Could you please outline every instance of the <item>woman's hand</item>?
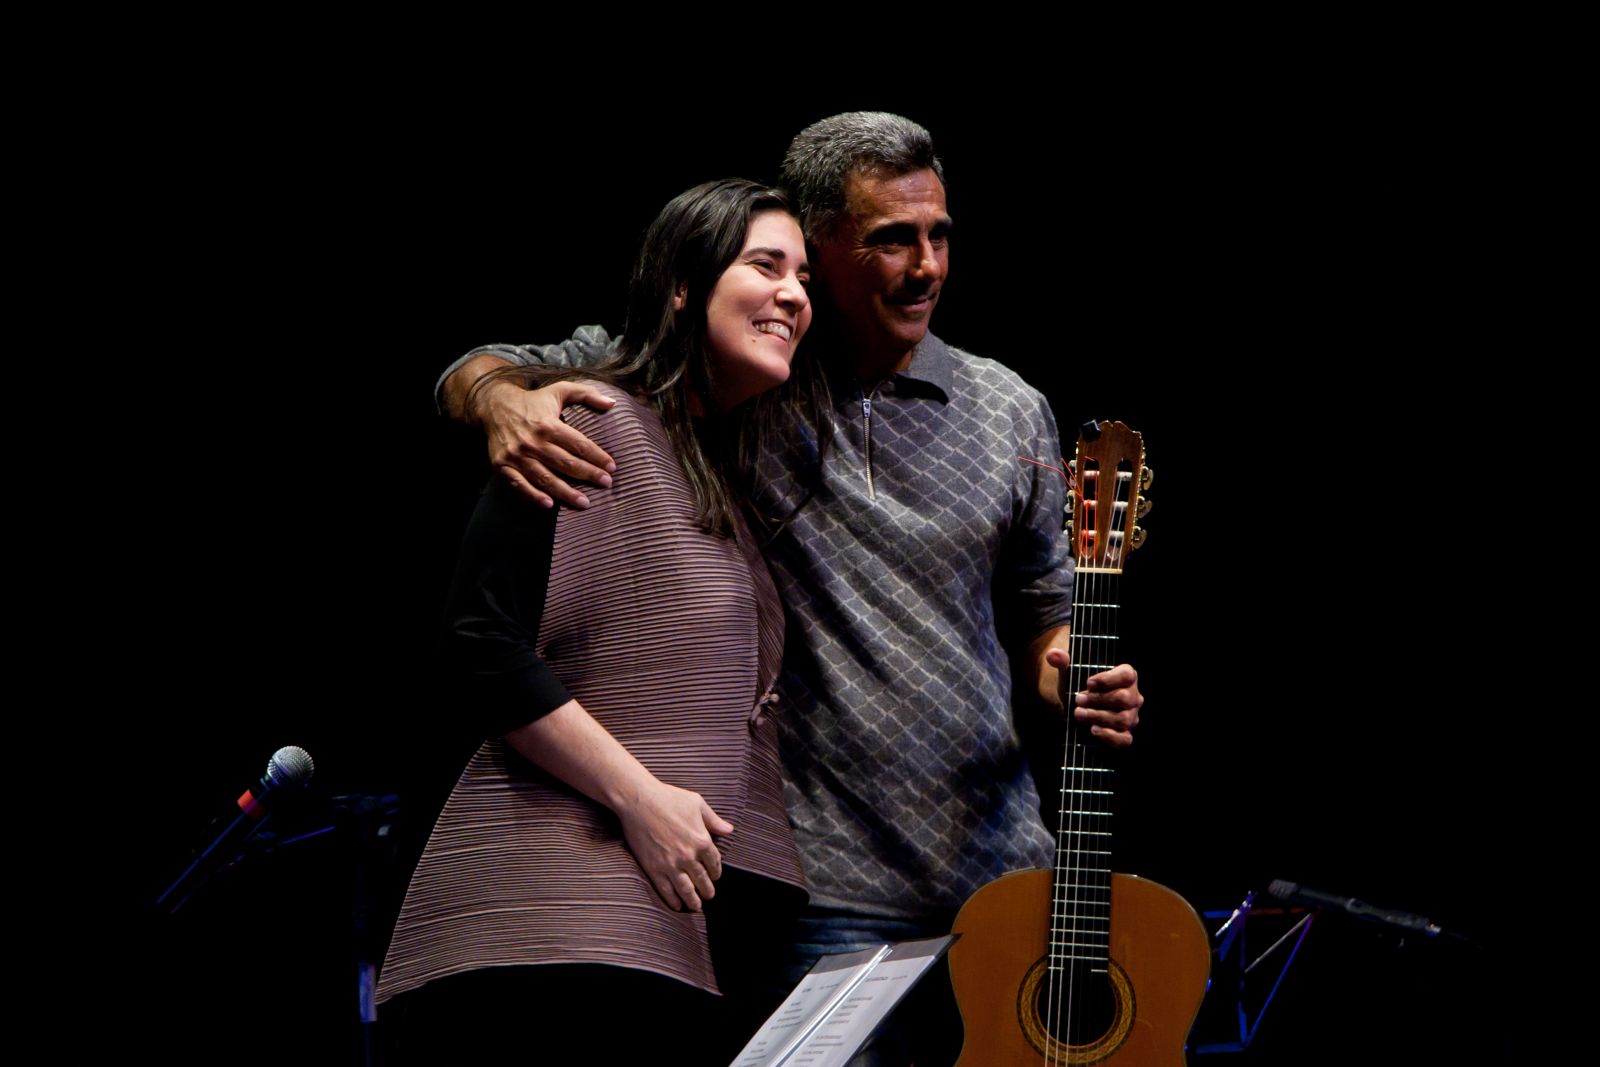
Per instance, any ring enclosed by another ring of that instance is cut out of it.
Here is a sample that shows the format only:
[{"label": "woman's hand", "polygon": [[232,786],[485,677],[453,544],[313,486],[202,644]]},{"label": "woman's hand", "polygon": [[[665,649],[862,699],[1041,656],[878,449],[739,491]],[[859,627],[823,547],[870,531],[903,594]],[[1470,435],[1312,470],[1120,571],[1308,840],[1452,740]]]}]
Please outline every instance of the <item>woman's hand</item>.
[{"label": "woman's hand", "polygon": [[700,794],[664,783],[652,776],[640,786],[637,796],[614,809],[621,820],[625,841],[648,879],[666,904],[675,910],[700,911],[704,901],[714,897],[714,883],[722,874],[720,854],[710,835],[729,835],[735,828],[715,813]]},{"label": "woman's hand", "polygon": [[713,883],[722,873],[720,855],[710,835],[733,833],[734,826],[716,814],[699,794],[660,781],[575,701],[571,700],[531,723],[505,734],[505,740],[523,756],[598,803],[610,808],[621,821],[625,842],[654,888],[671,909],[699,911],[703,900],[714,897]]}]

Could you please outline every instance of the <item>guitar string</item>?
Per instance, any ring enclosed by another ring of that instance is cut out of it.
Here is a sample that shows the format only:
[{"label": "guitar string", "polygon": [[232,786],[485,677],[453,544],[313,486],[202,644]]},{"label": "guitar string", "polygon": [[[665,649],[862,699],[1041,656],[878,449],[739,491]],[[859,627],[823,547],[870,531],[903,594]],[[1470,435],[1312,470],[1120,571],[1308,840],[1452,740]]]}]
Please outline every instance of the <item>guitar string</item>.
[{"label": "guitar string", "polygon": [[[1070,776],[1074,770],[1070,732],[1071,717],[1069,706],[1061,762],[1061,784],[1056,811],[1056,841],[1051,879],[1051,897],[1045,948],[1045,1058],[1048,1065],[1066,1062],[1069,1055],[1056,1038],[1056,1033],[1067,1033],[1061,1026],[1061,990],[1067,985],[1060,975],[1067,964],[1066,953],[1060,952],[1066,945],[1057,944],[1064,928],[1065,874],[1072,864],[1069,853],[1063,863],[1069,826],[1067,798],[1083,794],[1066,790],[1080,788],[1080,782]],[[1080,624],[1080,597],[1073,597],[1067,650],[1074,665],[1079,659],[1075,641],[1084,628]],[[1060,468],[1023,458],[1027,462],[1050,469],[1060,475],[1070,490],[1079,490],[1074,476],[1067,473],[1065,460]],[[1066,678],[1069,694],[1076,691],[1074,667],[1068,666]],[[1069,545],[1076,566],[1081,557],[1075,536]],[[1074,530],[1082,530],[1081,522]]]},{"label": "guitar string", "polygon": [[[1120,660],[1113,637],[1119,633],[1120,579],[1129,548],[1125,533],[1133,491],[1131,471],[1128,478],[1113,464],[1109,473],[1113,479],[1112,510],[1108,524],[1108,544],[1103,554],[1111,568],[1097,578],[1096,613],[1097,625],[1091,637],[1098,644],[1086,666],[1086,675],[1107,667],[1114,667]],[[1094,867],[1097,901],[1096,941],[1102,973],[1095,979],[1110,992],[1112,988],[1110,940],[1112,861],[1116,837],[1097,838],[1101,852]],[[1099,830],[1111,835],[1114,769],[1110,749],[1092,740],[1089,744],[1095,766],[1102,769],[1093,788],[1105,791],[1095,795]],[[1115,552],[1114,560],[1109,557],[1113,548]]]},{"label": "guitar string", "polygon": [[[1056,1017],[1048,1031],[1052,1038],[1059,1034],[1061,1043],[1048,1045],[1064,1065],[1070,1057],[1079,973],[1071,943],[1076,939],[1070,932],[1081,927],[1079,897],[1072,888],[1074,867],[1081,867],[1083,844],[1081,807],[1073,801],[1086,787],[1076,722],[1069,706],[1066,719],[1066,757],[1072,791],[1061,795],[1062,819],[1067,829],[1065,855],[1059,858],[1055,884],[1062,903],[1052,936],[1055,946],[1060,987],[1066,998],[1056,1006]],[[1085,574],[1087,596],[1074,595],[1073,628],[1069,648],[1072,659],[1068,669],[1068,694],[1074,694],[1082,689],[1085,635],[1091,632],[1093,609],[1082,606],[1095,603],[1093,574]],[[1078,476],[1083,519],[1076,528],[1075,558],[1085,565],[1093,563],[1092,547],[1100,492],[1098,473],[1092,478],[1088,475],[1086,458],[1080,457]]]},{"label": "guitar string", "polygon": [[[1062,942],[1075,922],[1067,902],[1071,899],[1067,886],[1077,847],[1076,825],[1070,798],[1078,793],[1065,791],[1058,797],[1061,828],[1057,846],[1056,869],[1053,873],[1054,903],[1051,928],[1052,979],[1057,985],[1046,1013],[1051,1015],[1046,1028],[1046,1044],[1051,1061],[1065,1063],[1067,1053],[1054,1041],[1058,1034],[1064,1042],[1069,1042],[1073,977],[1069,955]],[[1077,680],[1075,665],[1079,660],[1080,635],[1084,632],[1083,598],[1075,595],[1068,648],[1072,663],[1068,668],[1068,694],[1075,693]],[[1073,751],[1074,733],[1069,709],[1064,741],[1063,782],[1069,790],[1081,789],[1080,773]],[[1089,524],[1081,520],[1076,529],[1075,559],[1082,560],[1083,528]],[[1087,499],[1087,480],[1079,470],[1079,500]],[[1086,518],[1090,509],[1085,505],[1081,511]]]},{"label": "guitar string", "polygon": [[[1104,576],[1104,595],[1097,602],[1105,604],[1102,628],[1095,632],[1110,638],[1120,634],[1121,577],[1132,545],[1128,532],[1136,515],[1137,479],[1142,460],[1142,441],[1139,441],[1138,462],[1131,462],[1125,479],[1120,469],[1113,472],[1116,479],[1115,504],[1122,506],[1120,511],[1113,509],[1112,527],[1117,531],[1115,568]],[[1111,937],[1113,866],[1116,838],[1108,835],[1097,876],[1103,887],[1104,932],[1101,936],[1101,950],[1104,955],[1103,980],[1113,997]],[[1107,771],[1103,774],[1105,795],[1100,798],[1105,818],[1101,822],[1102,829],[1112,834],[1115,770],[1112,750],[1103,747],[1097,748],[1099,764]],[[1114,667],[1123,660],[1114,640],[1102,641],[1101,659],[1091,661]]]},{"label": "guitar string", "polygon": [[1094,538],[1098,522],[1101,483],[1098,469],[1090,478],[1086,460],[1081,460],[1078,473],[1082,520],[1076,527],[1075,557],[1080,568],[1078,589],[1084,591],[1074,597],[1071,661],[1068,671],[1070,707],[1066,708],[1066,778],[1072,790],[1060,796],[1065,852],[1058,855],[1054,884],[1058,898],[1052,932],[1052,946],[1059,986],[1047,1032],[1052,1039],[1059,1034],[1060,1042],[1046,1041],[1053,1059],[1058,1052],[1060,1063],[1066,1063],[1078,1036],[1074,1031],[1081,968],[1076,958],[1077,932],[1084,926],[1081,890],[1074,887],[1086,861],[1084,832],[1087,807],[1078,801],[1089,796],[1080,728],[1074,716],[1075,700],[1070,697],[1085,687],[1084,662],[1093,662],[1087,649],[1096,619],[1094,604],[1099,603],[1097,576],[1090,569],[1096,556]]},{"label": "guitar string", "polygon": [[[1047,950],[1047,995],[1045,1001],[1045,1054],[1048,1065],[1056,1063],[1056,1045],[1053,1038],[1059,1032],[1061,991],[1066,982],[1061,969],[1064,963],[1058,942],[1064,921],[1063,872],[1069,847],[1067,836],[1068,789],[1071,784],[1070,732],[1064,735],[1060,791],[1058,795],[1058,825],[1051,876],[1051,905],[1048,917]],[[1077,496],[1077,508],[1081,513],[1083,496],[1082,459],[1080,446],[1069,487]],[[1080,597],[1075,595],[1072,604],[1068,650],[1070,655],[1076,652],[1071,638],[1080,632],[1079,613]],[[1080,520],[1073,525],[1073,539],[1071,546],[1075,562],[1079,557],[1078,546],[1083,524]],[[1072,678],[1068,673],[1069,693]]]},{"label": "guitar string", "polygon": [[[1079,852],[1070,881],[1076,912],[1072,935],[1074,984],[1078,1005],[1076,1023],[1070,1027],[1072,1046],[1083,1046],[1091,1035],[1086,1032],[1091,1021],[1085,1013],[1096,980],[1091,953],[1095,938],[1089,934],[1089,928],[1097,925],[1096,905],[1099,855],[1105,840],[1095,835],[1104,828],[1098,816],[1100,796],[1090,791],[1099,789],[1104,775],[1094,773],[1100,765],[1091,726],[1076,723],[1076,760],[1081,769],[1082,791],[1074,797],[1074,809],[1084,813],[1077,818],[1083,830],[1079,840]],[[1090,599],[1073,691],[1087,691],[1087,680],[1102,664],[1101,649],[1108,574],[1099,569],[1108,563],[1109,537],[1101,544],[1098,530],[1109,527],[1116,515],[1113,507],[1108,520],[1099,517],[1116,495],[1115,468],[1101,464],[1096,489],[1097,533],[1090,565],[1095,568],[1087,585]],[[1110,494],[1105,491],[1108,474],[1112,478]]]},{"label": "guitar string", "polygon": [[[1071,1046],[1082,1044],[1083,1013],[1078,1009],[1085,996],[1089,976],[1080,958],[1080,933],[1086,925],[1086,895],[1083,889],[1083,873],[1088,864],[1089,839],[1086,834],[1091,817],[1083,813],[1093,809],[1077,801],[1088,798],[1092,780],[1085,738],[1087,729],[1073,717],[1074,764],[1078,769],[1078,792],[1073,794],[1072,810],[1079,813],[1073,817],[1079,831],[1067,883],[1073,904],[1073,914],[1068,955],[1072,994],[1066,1024],[1067,1045],[1063,1050],[1063,1061],[1070,1057]],[[1089,672],[1086,665],[1094,662],[1092,647],[1100,610],[1092,605],[1100,603],[1100,574],[1092,571],[1085,588],[1090,598],[1074,659],[1072,693],[1085,690]],[[1103,467],[1095,481],[1096,517],[1096,538],[1089,545],[1088,562],[1092,568],[1102,554],[1098,539],[1099,515],[1103,500]]]},{"label": "guitar string", "polygon": [[[1061,969],[1065,964],[1059,941],[1065,921],[1064,888],[1064,867],[1070,864],[1071,846],[1068,834],[1069,788],[1077,788],[1071,756],[1071,722],[1069,714],[1065,731],[1060,790],[1058,794],[1058,825],[1051,884],[1052,894],[1048,933],[1047,995],[1045,1002],[1045,1050],[1047,1065],[1057,1064],[1055,1034],[1065,1034],[1062,1016],[1062,996],[1068,979]],[[1079,515],[1087,515],[1088,509],[1085,505],[1087,480],[1083,475],[1084,462],[1080,446],[1077,454],[1078,460],[1069,486],[1076,495],[1075,509]],[[1080,604],[1085,602],[1076,585],[1072,606],[1068,651],[1076,663],[1076,636],[1081,633]],[[1082,559],[1081,547],[1085,522],[1079,517],[1074,523],[1072,549],[1075,562]],[[1073,692],[1071,685],[1073,679],[1069,666],[1068,693]]]},{"label": "guitar string", "polygon": [[[1111,637],[1119,634],[1120,580],[1130,547],[1126,531],[1132,515],[1135,476],[1131,468],[1126,477],[1120,469],[1114,468],[1115,488],[1111,528],[1117,531],[1115,542],[1115,568],[1104,576],[1104,594],[1099,602],[1104,604],[1102,626],[1095,632],[1107,638],[1101,642],[1100,658],[1091,662],[1115,667],[1122,659]],[[1111,970],[1110,930],[1113,869],[1112,862],[1116,837],[1105,837],[1104,855],[1095,873],[1101,889],[1103,923],[1096,925],[1104,928],[1099,938],[1104,972],[1101,979],[1109,990],[1113,989]],[[1111,750],[1103,746],[1097,746],[1098,762],[1106,771],[1101,777],[1106,795],[1100,798],[1104,817],[1100,822],[1101,830],[1114,834],[1112,813],[1114,768]]]},{"label": "guitar string", "polygon": [[[1074,819],[1080,828],[1068,883],[1074,904],[1069,949],[1074,1004],[1069,1002],[1066,1032],[1068,1036],[1064,1057],[1070,1057],[1072,1047],[1086,1045],[1088,1020],[1083,1013],[1094,977],[1082,946],[1093,940],[1084,934],[1090,923],[1094,894],[1090,887],[1094,879],[1087,876],[1095,865],[1090,859],[1101,839],[1091,836],[1098,821],[1090,813],[1096,811],[1097,795],[1090,792],[1102,776],[1092,774],[1097,762],[1092,751],[1092,727],[1079,723],[1073,716],[1074,762],[1079,769],[1079,791],[1073,795],[1072,809],[1079,813]],[[1073,693],[1087,690],[1087,680],[1099,663],[1096,644],[1103,622],[1105,573],[1100,569],[1105,563],[1109,544],[1101,541],[1100,532],[1114,521],[1114,508],[1108,520],[1104,509],[1116,497],[1115,470],[1102,462],[1095,475],[1095,538],[1086,545],[1091,571],[1084,586],[1089,599],[1074,663]],[[1108,474],[1112,477],[1111,494],[1106,492]]]},{"label": "guitar string", "polygon": [[[1055,1062],[1054,1047],[1048,1036],[1054,1033],[1057,1002],[1058,957],[1057,932],[1061,919],[1060,882],[1063,850],[1066,846],[1065,836],[1065,817],[1070,761],[1064,748],[1058,797],[1058,825],[1051,876],[1051,905],[1048,916],[1047,941],[1047,960],[1045,1014],[1045,1054],[1048,1067]],[[1078,633],[1078,602],[1080,598],[1074,595],[1071,613],[1071,634]],[[1081,495],[1081,481],[1075,471],[1073,477],[1067,480],[1069,491]],[[1079,525],[1074,523],[1072,550],[1076,560],[1076,535]],[[1069,652],[1073,648],[1069,637]]]},{"label": "guitar string", "polygon": [[[1058,1033],[1066,976],[1061,969],[1064,963],[1059,942],[1065,922],[1064,867],[1070,863],[1070,840],[1068,836],[1068,789],[1076,787],[1070,755],[1070,731],[1065,735],[1061,773],[1061,791],[1058,796],[1058,827],[1052,875],[1052,894],[1048,938],[1048,991],[1046,1003],[1045,1048],[1047,1064],[1057,1064],[1054,1035]],[[1068,646],[1069,654],[1076,654],[1074,639],[1079,630],[1080,620],[1079,597],[1074,595]],[[1080,476],[1078,493],[1082,493]]]},{"label": "guitar string", "polygon": [[[1121,470],[1113,470],[1116,481],[1111,528],[1117,531],[1115,567],[1104,575],[1102,595],[1095,602],[1103,604],[1101,626],[1095,633],[1104,636],[1099,658],[1090,662],[1115,667],[1123,659],[1114,639],[1120,632],[1121,577],[1131,548],[1131,539],[1127,534],[1134,518],[1139,463],[1132,463],[1125,479]],[[1100,937],[1100,949],[1104,955],[1102,980],[1113,998],[1111,939],[1113,865],[1116,837],[1107,835],[1096,877],[1102,886],[1104,929]],[[1115,769],[1112,750],[1101,746],[1096,748],[1098,765],[1106,769],[1102,776],[1104,794],[1098,797],[1104,816],[1099,826],[1112,835]],[[1142,441],[1138,457],[1142,463]]]},{"label": "guitar string", "polygon": [[[1056,959],[1065,969],[1066,1000],[1055,1021],[1053,1008],[1047,1008],[1047,1033],[1061,1033],[1060,1063],[1070,1060],[1071,1049],[1099,1036],[1076,1032],[1092,1021],[1073,1013],[1080,987],[1086,997],[1097,957],[1079,951],[1084,947],[1104,951],[1103,982],[1110,986],[1109,906],[1111,891],[1110,838],[1092,837],[1094,825],[1105,834],[1111,814],[1108,759],[1092,745],[1092,729],[1079,727],[1069,706],[1067,759],[1063,767],[1063,783],[1070,783],[1073,792],[1062,794],[1061,822],[1067,842],[1066,864],[1057,873],[1058,892],[1070,893],[1071,909],[1053,908],[1053,914],[1069,920],[1064,927],[1053,921],[1052,955],[1056,938],[1066,938]],[[1111,468],[1095,472],[1093,496],[1097,518],[1101,503],[1111,504],[1106,545],[1092,544],[1082,527],[1097,528],[1101,523],[1081,524],[1074,557],[1079,563],[1079,595],[1074,597],[1069,694],[1085,690],[1088,676],[1119,658],[1109,642],[1118,629],[1120,604],[1118,575],[1130,546],[1123,534],[1133,503],[1136,475]],[[1101,484],[1106,474],[1112,479],[1112,493],[1102,495]],[[1055,1061],[1057,1044],[1048,1043],[1047,1059]],[[1097,767],[1107,772],[1098,778],[1089,778]],[[1080,483],[1086,488],[1091,480],[1085,476]],[[1092,908],[1105,913],[1090,916]]]},{"label": "guitar string", "polygon": [[[1057,936],[1070,941],[1077,940],[1070,932],[1082,926],[1078,891],[1071,889],[1074,868],[1081,868],[1084,862],[1083,815],[1073,814],[1067,817],[1072,830],[1064,869],[1060,874],[1063,894],[1071,903]],[[1061,1015],[1059,1032],[1063,1043],[1060,1049],[1060,1062],[1064,1064],[1070,1057],[1070,1047],[1077,1042],[1075,1005],[1081,972],[1071,946],[1064,946],[1061,960],[1067,994]],[[1086,796],[1087,780],[1082,757],[1081,729],[1073,716],[1073,708],[1068,708],[1068,727],[1069,757],[1073,772],[1073,792],[1061,798],[1067,811],[1076,813],[1087,810],[1074,803],[1074,799]],[[1093,624],[1094,608],[1085,608],[1075,613],[1069,693],[1075,694],[1083,688],[1084,676],[1081,664],[1087,660],[1086,643]],[[1087,573],[1083,587],[1087,604],[1095,603],[1095,575]],[[1092,565],[1091,540],[1080,541],[1079,558]],[[1096,477],[1094,497],[1098,498],[1098,481]],[[1086,521],[1091,512],[1085,508]]]}]

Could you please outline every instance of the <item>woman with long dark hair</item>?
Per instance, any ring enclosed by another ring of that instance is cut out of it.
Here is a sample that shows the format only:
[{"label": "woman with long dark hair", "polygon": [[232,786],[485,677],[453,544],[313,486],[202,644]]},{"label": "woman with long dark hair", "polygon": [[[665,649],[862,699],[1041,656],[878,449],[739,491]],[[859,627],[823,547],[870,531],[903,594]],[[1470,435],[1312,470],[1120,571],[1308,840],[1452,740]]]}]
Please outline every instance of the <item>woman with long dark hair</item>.
[{"label": "woman with long dark hair", "polygon": [[595,1041],[593,1062],[608,1062],[630,1049],[710,1064],[731,1057],[750,1021],[729,1022],[710,994],[755,989],[724,944],[749,950],[762,923],[738,919],[798,895],[803,883],[783,807],[771,690],[782,652],[782,607],[742,516],[730,457],[753,454],[745,401],[790,379],[796,348],[810,320],[804,240],[784,195],[753,183],[726,179],[693,188],[670,202],[648,230],[632,276],[626,324],[615,359],[599,370],[507,369],[531,385],[582,374],[615,403],[608,412],[570,409],[568,419],[618,460],[614,485],[588,491],[588,509],[540,509],[496,476],[485,490],[464,540],[451,599],[450,654],[464,686],[461,713],[487,721],[489,737],[470,762],[441,814],[412,881],[380,979],[378,996],[433,1024],[403,1027],[401,1054],[463,1063],[511,1050],[537,1051],[554,1032],[570,1043],[575,1027]]}]

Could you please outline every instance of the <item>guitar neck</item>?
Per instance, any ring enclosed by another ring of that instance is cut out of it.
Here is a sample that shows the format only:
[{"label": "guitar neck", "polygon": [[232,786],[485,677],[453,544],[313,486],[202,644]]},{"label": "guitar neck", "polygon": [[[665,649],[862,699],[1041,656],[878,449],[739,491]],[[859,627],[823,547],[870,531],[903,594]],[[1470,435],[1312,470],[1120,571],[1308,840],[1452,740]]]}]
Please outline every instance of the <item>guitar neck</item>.
[{"label": "guitar neck", "polygon": [[[1138,493],[1148,482],[1141,436],[1121,423],[1089,423],[1079,441],[1073,472],[1071,539],[1074,547],[1076,581],[1070,644],[1069,692],[1084,691],[1090,676],[1111,669],[1125,660],[1119,649],[1120,581],[1127,554],[1141,542],[1135,520],[1147,506]],[[1114,773],[1104,745],[1095,740],[1088,725],[1078,723],[1068,711],[1065,750],[1061,774],[1059,823],[1052,910],[1051,969],[1106,974],[1110,953]]]}]

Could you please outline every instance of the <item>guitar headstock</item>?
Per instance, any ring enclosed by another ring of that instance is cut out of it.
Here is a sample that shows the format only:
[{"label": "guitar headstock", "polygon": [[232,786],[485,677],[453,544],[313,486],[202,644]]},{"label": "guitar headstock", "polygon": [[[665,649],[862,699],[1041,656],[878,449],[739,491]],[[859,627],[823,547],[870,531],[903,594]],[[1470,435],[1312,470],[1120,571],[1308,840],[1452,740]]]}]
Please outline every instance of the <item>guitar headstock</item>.
[{"label": "guitar headstock", "polygon": [[1121,572],[1127,554],[1142,545],[1146,533],[1136,522],[1150,511],[1151,504],[1142,494],[1153,481],[1153,471],[1144,464],[1143,437],[1120,422],[1088,422],[1080,430],[1075,461],[1070,465],[1069,506],[1072,514],[1067,529],[1073,540],[1077,571]]}]

